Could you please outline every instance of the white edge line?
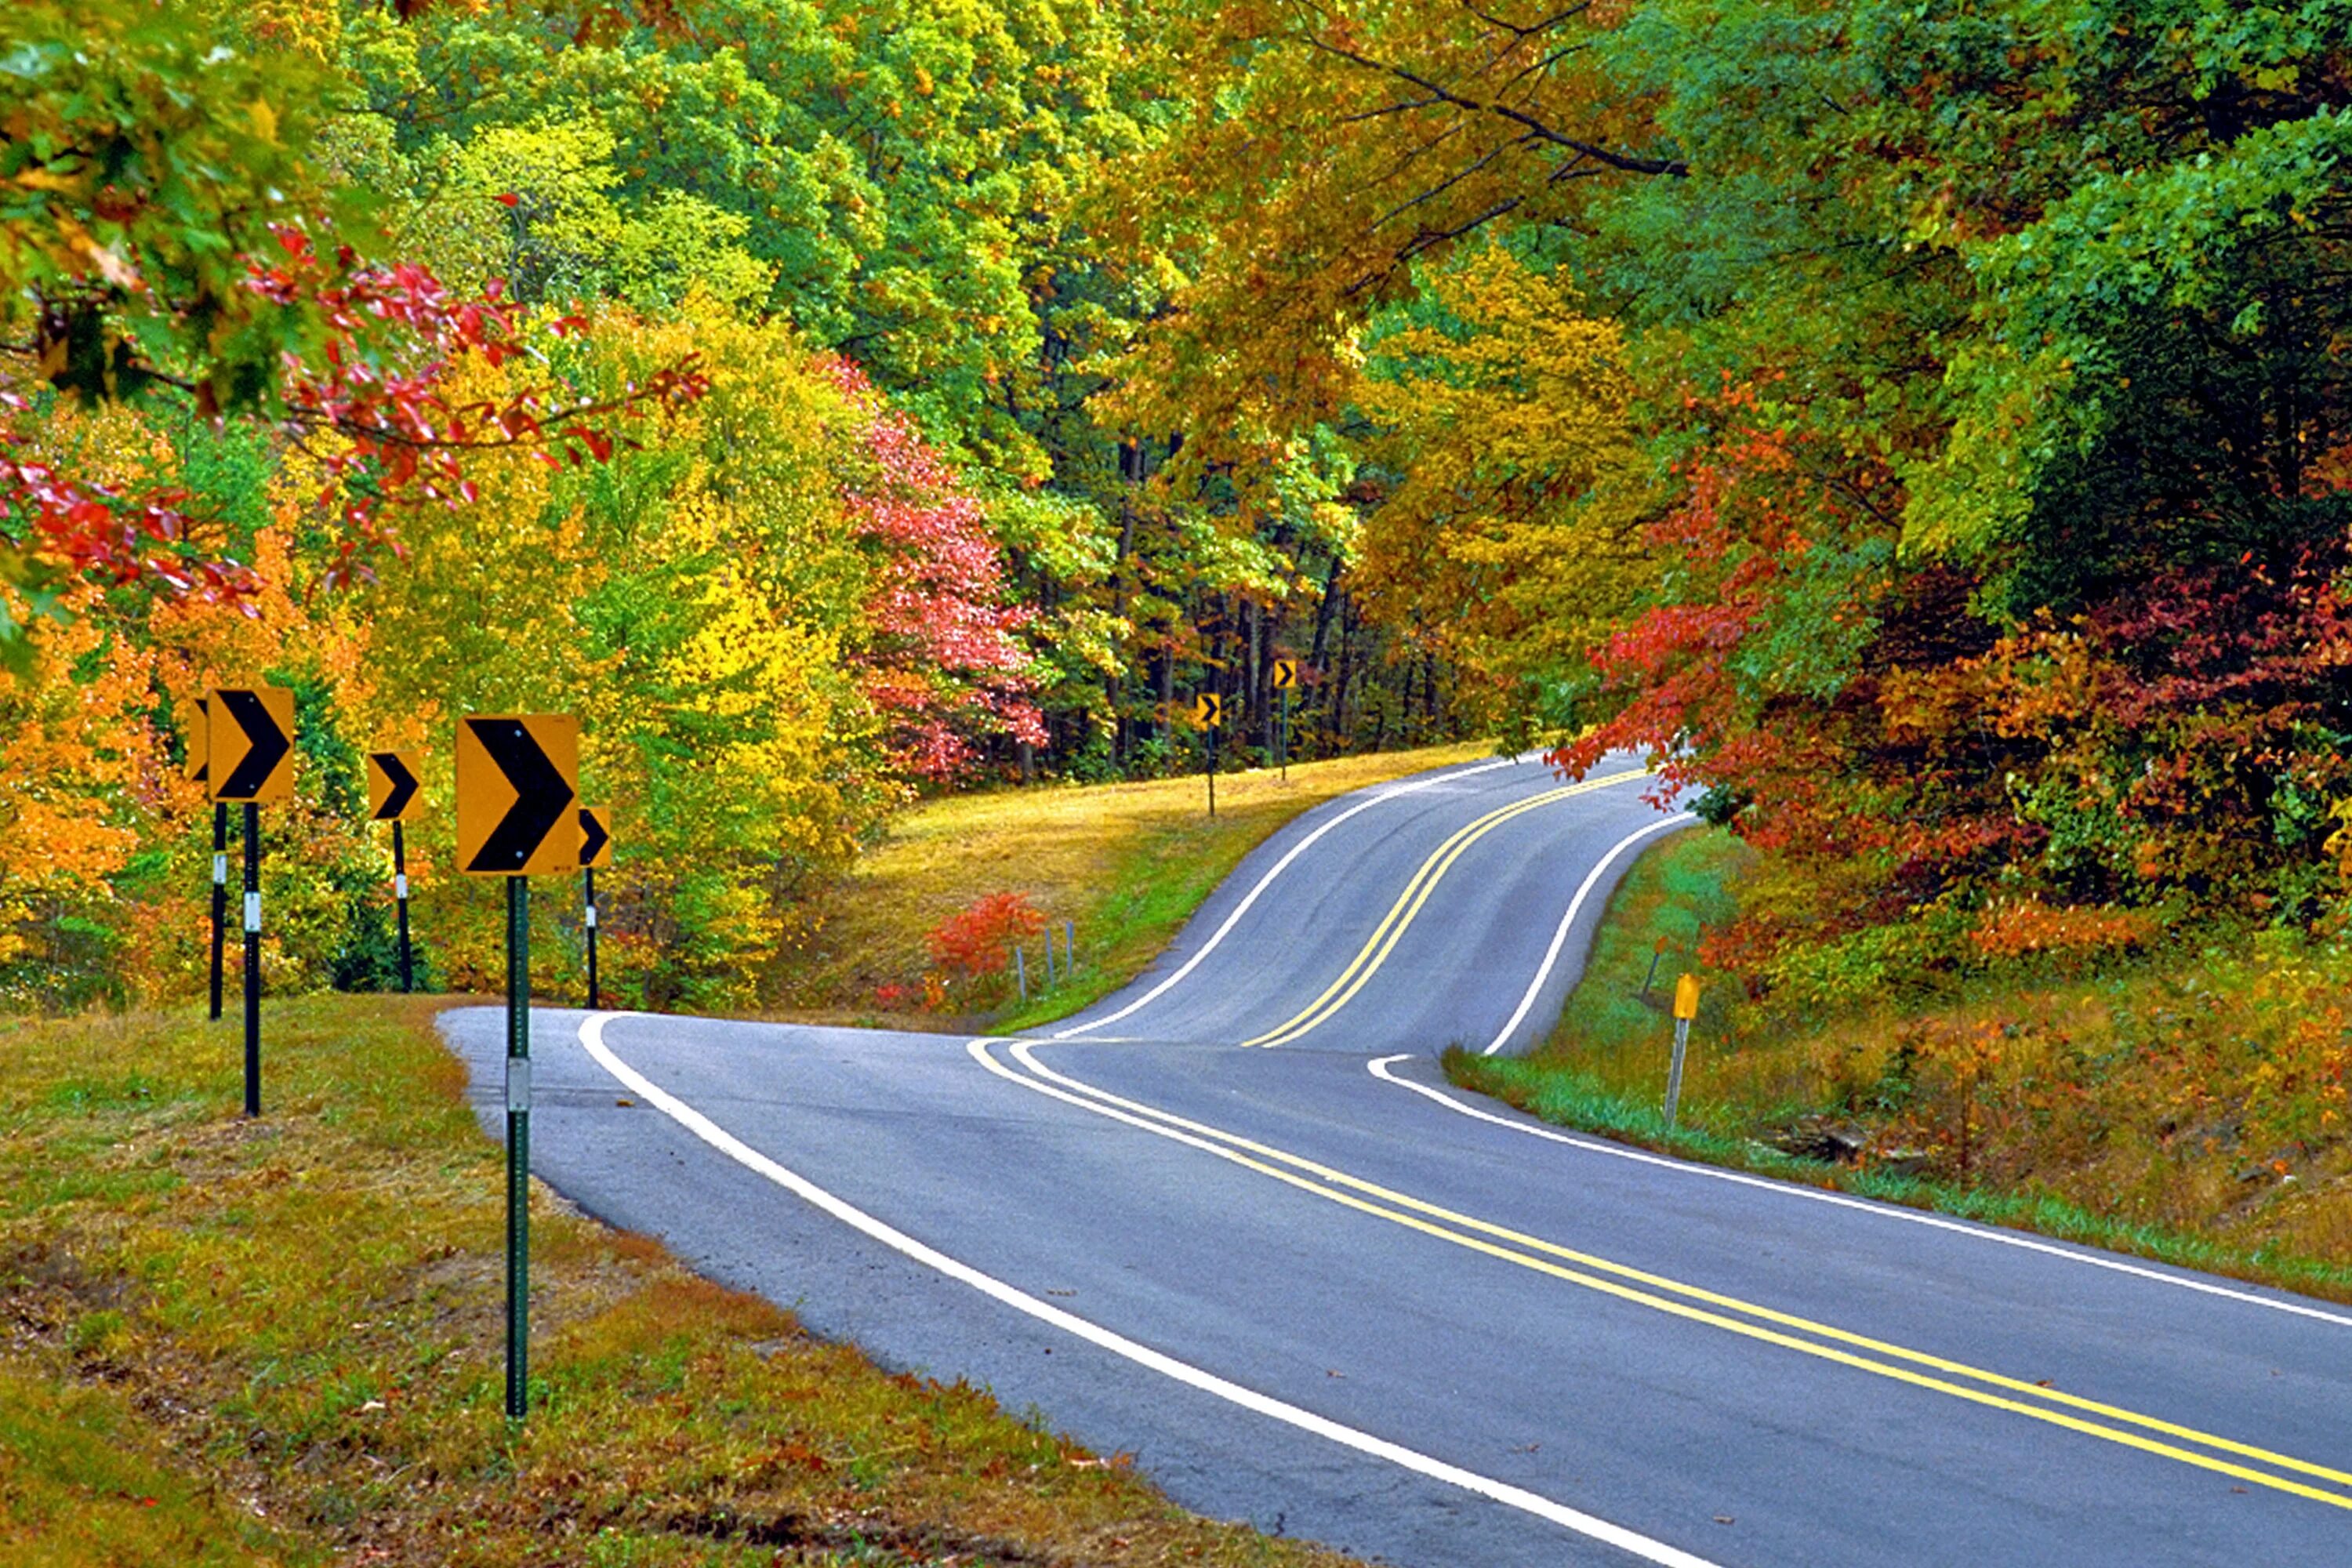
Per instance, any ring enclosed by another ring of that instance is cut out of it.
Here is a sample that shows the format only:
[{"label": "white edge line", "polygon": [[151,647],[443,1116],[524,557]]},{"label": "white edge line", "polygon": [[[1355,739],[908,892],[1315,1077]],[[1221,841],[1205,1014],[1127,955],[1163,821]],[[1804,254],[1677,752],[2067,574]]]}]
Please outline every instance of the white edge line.
[{"label": "white edge line", "polygon": [[1629,848],[1650,835],[1698,820],[1693,813],[1683,811],[1650,824],[1626,836],[1608,850],[1589,872],[1573,895],[1534,976],[1509,1019],[1481,1054],[1491,1056],[1507,1041],[1527,1016],[1554,967],[1571,928],[1586,900],[1606,870]]},{"label": "white edge line", "polygon": [[2352,1316],[2291,1300],[2260,1295],[1992,1226],[1961,1221],[1899,1205],[1667,1157],[1596,1139],[1575,1136],[1475,1108],[1432,1088],[1392,1075],[1390,1065],[1414,1058],[1407,1053],[1374,1058],[1366,1065],[1375,1078],[1424,1097],[1460,1114],[1580,1150],[1700,1177],[1767,1191],[1789,1197],[1833,1205],[2032,1252],[2161,1284],[2351,1328]]},{"label": "white edge line", "polygon": [[[888,1247],[1014,1310],[1187,1386],[1331,1442],[1540,1518],[1666,1568],[1721,1568],[1718,1564],[1515,1486],[1471,1472],[1219,1377],[1052,1305],[904,1234],[748,1146],[628,1066],[603,1042],[604,1026],[626,1014],[599,1013],[583,1019],[578,1029],[582,1047],[614,1079],[711,1147],[827,1215]],[[986,1041],[975,1040],[967,1047],[986,1060]]]},{"label": "white edge line", "polygon": [[1388,788],[1327,819],[1291,848],[1262,876],[1203,944],[1178,969],[1140,997],[1104,1017],[1054,1033],[1053,1039],[1070,1039],[1126,1018],[1185,979],[1222,942],[1271,883],[1327,833],[1359,814],[1395,797],[1450,781],[1516,764],[1517,758],[1507,758],[1459,769],[1449,769],[1423,779]]}]

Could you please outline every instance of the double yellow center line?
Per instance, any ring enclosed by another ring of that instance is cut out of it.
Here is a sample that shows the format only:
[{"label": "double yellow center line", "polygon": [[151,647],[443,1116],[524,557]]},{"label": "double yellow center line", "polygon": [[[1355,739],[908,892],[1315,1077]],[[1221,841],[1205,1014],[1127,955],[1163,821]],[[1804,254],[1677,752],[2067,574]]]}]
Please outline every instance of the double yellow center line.
[{"label": "double yellow center line", "polygon": [[1276,1047],[1293,1042],[1328,1019],[1356,995],[1387,959],[1439,881],[1474,842],[1508,821],[1558,801],[1627,781],[1651,777],[1649,770],[1636,769],[1605,775],[1530,796],[1486,813],[1451,834],[1422,864],[1348,966],[1312,1003],[1277,1027],[1241,1043],[1245,1047]]},{"label": "double yellow center line", "polygon": [[1011,1052],[1032,1077],[1014,1073],[988,1055],[985,1042],[974,1041],[971,1054],[995,1074],[1039,1092],[1194,1147],[1320,1198],[1485,1256],[1643,1308],[1966,1402],[2042,1422],[2281,1492],[2352,1511],[2352,1473],[1835,1327],[1566,1247],[1421,1200],[1282,1150],[1121,1097],[1045,1068],[1032,1056],[1033,1042],[1016,1042]]}]

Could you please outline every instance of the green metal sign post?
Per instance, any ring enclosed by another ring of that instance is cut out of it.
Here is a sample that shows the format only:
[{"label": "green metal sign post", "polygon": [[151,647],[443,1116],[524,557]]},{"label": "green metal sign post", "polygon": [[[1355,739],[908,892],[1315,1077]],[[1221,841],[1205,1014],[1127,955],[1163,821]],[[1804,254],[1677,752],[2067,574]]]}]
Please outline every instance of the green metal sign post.
[{"label": "green metal sign post", "polygon": [[529,881],[525,876],[506,878],[508,970],[507,1049],[505,1089],[507,1125],[507,1345],[505,1409],[509,1419],[521,1420],[528,1411],[528,1364],[529,1140],[530,1089],[529,922]]}]

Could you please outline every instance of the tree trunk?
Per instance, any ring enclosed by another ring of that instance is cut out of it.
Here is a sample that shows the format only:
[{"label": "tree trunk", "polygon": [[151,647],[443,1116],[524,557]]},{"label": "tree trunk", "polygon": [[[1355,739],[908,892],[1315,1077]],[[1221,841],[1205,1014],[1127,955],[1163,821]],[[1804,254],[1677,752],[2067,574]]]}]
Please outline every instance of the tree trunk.
[{"label": "tree trunk", "polygon": [[[1121,504],[1121,525],[1111,576],[1112,613],[1115,619],[1125,616],[1127,597],[1127,567],[1132,551],[1135,525],[1133,493],[1140,479],[1141,450],[1139,442],[1124,442],[1118,447],[1118,465],[1124,483]],[[1124,699],[1124,670],[1135,655],[1134,638],[1130,636],[1127,648],[1106,677],[1107,693],[1112,718],[1112,757],[1114,768],[1123,772],[1131,759],[1133,737]]]}]

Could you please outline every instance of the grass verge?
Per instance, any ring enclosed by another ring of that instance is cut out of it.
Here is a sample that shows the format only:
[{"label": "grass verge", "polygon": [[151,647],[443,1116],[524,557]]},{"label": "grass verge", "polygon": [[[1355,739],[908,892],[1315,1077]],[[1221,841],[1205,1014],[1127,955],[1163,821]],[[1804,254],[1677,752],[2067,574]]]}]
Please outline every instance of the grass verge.
[{"label": "grass verge", "polygon": [[[1480,742],[1344,758],[1293,766],[1286,781],[1273,769],[1219,775],[1217,817],[1205,816],[1205,784],[1200,776],[1097,786],[1051,785],[942,798],[910,808],[827,901],[818,953],[802,964],[786,987],[801,1018],[914,1026],[971,1026],[984,1014],[1000,1028],[1027,1027],[1070,1014],[1124,984],[1153,958],[1247,852],[1301,812],[1339,795],[1426,769],[1491,756],[1492,746]],[[1076,973],[1046,989],[1038,942],[1029,943],[1034,1001],[1024,1008],[1013,1001],[1009,975],[950,991],[944,1012],[961,1021],[913,1010],[929,963],[924,937],[942,921],[985,895],[1022,893],[1059,931],[1065,920],[1076,924]],[[907,1000],[877,999],[889,986]]]},{"label": "grass verge", "polygon": [[238,1119],[235,1031],[181,1015],[0,1024],[0,1562],[14,1563],[798,1564],[1222,1563],[1339,1568],[1337,1555],[1183,1514],[1129,1470],[1001,1412],[983,1391],[881,1373],[853,1349],[806,1337],[785,1311],[689,1275],[651,1241],[606,1229],[534,1192],[534,1415],[519,1429],[502,1417],[502,1159],[460,1100],[465,1071],[431,1033],[431,1000],[340,998],[291,1001],[267,1008],[268,1117]]},{"label": "grass verge", "polygon": [[[2213,1057],[2180,1043],[2183,1027],[2216,1047],[2242,1044],[2249,1028],[2219,954],[2160,953],[2097,976],[1991,973],[1944,994],[1902,996],[1826,1018],[1791,1019],[1747,1003],[1742,979],[1695,961],[1702,931],[1731,921],[1748,851],[1711,828],[1677,833],[1639,858],[1613,895],[1586,971],[1550,1037],[1522,1058],[1446,1053],[1450,1079],[1554,1121],[1677,1155],[2018,1228],[2348,1302],[2352,1297],[2352,1160],[2340,1146],[2296,1147],[2290,1161],[2266,1146],[2242,1107],[2184,1111],[2211,1087],[2200,1068]],[[1687,969],[1703,980],[1677,1127],[1666,1127],[1662,1106],[1673,1037],[1669,1005],[1675,976]]]}]

